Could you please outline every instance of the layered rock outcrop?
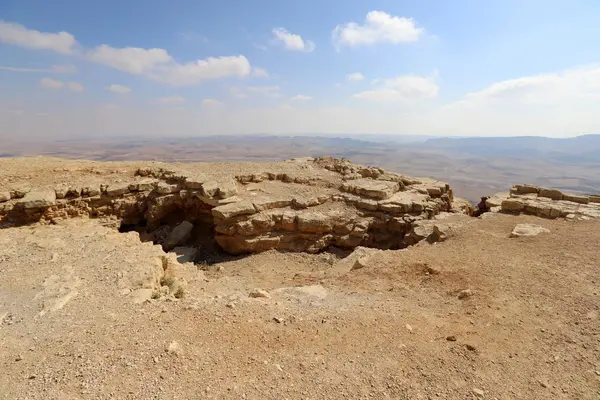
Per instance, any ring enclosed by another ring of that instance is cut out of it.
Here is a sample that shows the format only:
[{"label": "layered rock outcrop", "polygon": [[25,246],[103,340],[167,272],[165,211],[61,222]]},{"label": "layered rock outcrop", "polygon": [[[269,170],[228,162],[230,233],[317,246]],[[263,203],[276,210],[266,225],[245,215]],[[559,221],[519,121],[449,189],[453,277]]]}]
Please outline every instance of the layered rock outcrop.
[{"label": "layered rock outcrop", "polygon": [[[402,248],[424,239],[419,222],[430,220],[440,213],[453,211],[453,195],[447,183],[426,179],[414,179],[377,168],[352,164],[347,160],[324,157],[297,159],[283,162],[268,170],[242,171],[238,174],[226,175],[188,169],[150,166],[138,168],[134,175],[118,180],[99,184],[63,185],[54,188],[26,189],[9,188],[3,195],[0,205],[0,218],[6,223],[18,224],[36,221],[52,221],[75,216],[112,217],[126,225],[144,229],[157,242],[171,248],[180,244],[171,232],[173,227],[185,221],[192,225],[209,227],[216,241],[225,251],[235,254],[258,252],[270,249],[316,252],[331,246],[354,248],[358,246],[385,248]],[[195,239],[191,227],[186,225],[185,239]]]},{"label": "layered rock outcrop", "polygon": [[587,219],[600,217],[600,195],[588,195],[564,193],[556,189],[542,188],[532,185],[516,185],[508,192],[499,193],[487,199],[487,205],[494,210],[510,213],[523,213],[530,214],[545,218]]}]

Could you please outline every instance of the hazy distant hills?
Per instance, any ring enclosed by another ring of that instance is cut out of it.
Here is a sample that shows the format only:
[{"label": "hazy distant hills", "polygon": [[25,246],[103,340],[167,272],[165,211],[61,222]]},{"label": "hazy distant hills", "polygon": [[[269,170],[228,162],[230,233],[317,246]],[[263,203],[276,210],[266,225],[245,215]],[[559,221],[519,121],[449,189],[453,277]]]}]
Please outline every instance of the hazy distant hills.
[{"label": "hazy distant hills", "polygon": [[427,140],[424,146],[432,146],[438,149],[449,150],[483,156],[504,157],[517,157],[521,158],[532,157],[541,157],[563,162],[598,161],[600,148],[600,135],[583,135],[576,137],[563,139],[525,136],[521,137],[466,138],[436,138]]},{"label": "hazy distant hills", "polygon": [[285,136],[259,135],[148,139],[138,137],[106,138],[85,138],[76,140],[17,142],[3,142],[0,146],[1,157],[35,155],[98,160],[155,160],[171,162],[214,161],[274,161],[304,156],[331,156],[348,158],[356,163],[379,166],[412,176],[431,177],[450,182],[457,195],[475,201],[481,196],[505,190],[515,183],[531,183],[573,192],[600,193],[600,135],[587,135],[565,139],[534,137],[493,137],[443,138],[428,136],[364,135]]}]

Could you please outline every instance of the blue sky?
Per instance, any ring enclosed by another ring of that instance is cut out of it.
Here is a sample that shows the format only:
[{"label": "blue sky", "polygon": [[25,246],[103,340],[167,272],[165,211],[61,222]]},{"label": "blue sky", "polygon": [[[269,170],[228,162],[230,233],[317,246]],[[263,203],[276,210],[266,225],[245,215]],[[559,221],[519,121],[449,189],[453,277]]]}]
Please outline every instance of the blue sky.
[{"label": "blue sky", "polygon": [[596,116],[600,101],[600,1],[478,1],[472,0],[440,1],[248,1],[136,0],[103,2],[3,0],[0,9],[0,137],[50,137],[100,135],[190,136],[195,135],[257,133],[294,134],[319,133],[370,133],[460,135],[522,135],[569,136],[586,133],[600,133],[600,120]]}]

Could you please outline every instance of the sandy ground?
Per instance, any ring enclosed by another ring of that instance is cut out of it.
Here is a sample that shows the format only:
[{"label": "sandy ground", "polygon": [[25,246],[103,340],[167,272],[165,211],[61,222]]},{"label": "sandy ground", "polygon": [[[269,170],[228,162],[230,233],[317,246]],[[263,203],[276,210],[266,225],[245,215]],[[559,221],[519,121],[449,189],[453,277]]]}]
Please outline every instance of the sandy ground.
[{"label": "sandy ground", "polygon": [[[368,266],[338,278],[314,278],[337,261],[337,254],[310,255],[269,252],[218,264],[189,284],[184,299],[134,304],[121,285],[129,270],[163,252],[151,243],[141,243],[136,233],[121,234],[92,220],[76,219],[58,225],[28,226],[0,230],[0,398],[16,399],[438,399],[600,399],[600,251],[600,221],[569,222],[522,216],[493,215],[467,223],[445,242],[432,245],[424,243],[404,251],[383,251],[373,256]],[[514,224],[526,222],[542,225],[551,231],[532,238],[508,238]],[[269,298],[250,298],[249,293],[257,287],[269,291]],[[459,299],[460,292],[469,289],[469,296]]]}]

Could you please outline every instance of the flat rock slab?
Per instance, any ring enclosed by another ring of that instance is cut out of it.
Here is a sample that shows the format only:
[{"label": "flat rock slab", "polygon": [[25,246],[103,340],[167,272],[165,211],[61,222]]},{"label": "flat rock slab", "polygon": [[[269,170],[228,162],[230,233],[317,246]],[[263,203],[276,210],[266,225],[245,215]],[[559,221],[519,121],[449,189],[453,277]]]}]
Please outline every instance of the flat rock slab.
[{"label": "flat rock slab", "polygon": [[513,230],[510,235],[510,237],[531,237],[536,236],[542,233],[549,233],[549,230],[540,226],[532,224],[517,224]]},{"label": "flat rock slab", "polygon": [[381,181],[369,179],[360,179],[343,184],[342,190],[372,198],[382,200],[390,197],[399,190],[399,185],[397,182],[385,181]]},{"label": "flat rock slab", "polygon": [[18,204],[22,205],[23,209],[35,209],[48,207],[52,206],[56,204],[56,195],[54,190],[46,190],[42,191],[36,191],[28,193]]}]

